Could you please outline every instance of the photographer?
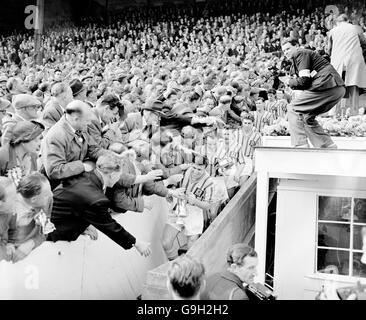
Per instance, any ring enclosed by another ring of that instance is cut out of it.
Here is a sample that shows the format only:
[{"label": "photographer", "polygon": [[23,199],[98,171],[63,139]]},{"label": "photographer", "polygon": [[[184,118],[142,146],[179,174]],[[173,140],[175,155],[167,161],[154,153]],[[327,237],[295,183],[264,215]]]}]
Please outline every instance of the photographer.
[{"label": "photographer", "polygon": [[230,247],[227,253],[227,269],[223,272],[214,274],[207,279],[206,285],[206,289],[201,296],[202,300],[249,300],[245,286],[253,283],[255,276],[257,272],[256,268],[258,263],[257,253],[253,248],[249,247],[242,243],[237,243]]}]

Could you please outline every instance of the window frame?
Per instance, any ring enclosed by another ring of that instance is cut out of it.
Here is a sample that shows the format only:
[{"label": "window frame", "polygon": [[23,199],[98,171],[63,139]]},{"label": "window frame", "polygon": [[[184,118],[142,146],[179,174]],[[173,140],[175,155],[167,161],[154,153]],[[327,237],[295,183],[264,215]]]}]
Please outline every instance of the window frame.
[{"label": "window frame", "polygon": [[[363,199],[366,201],[366,193],[350,192],[345,194],[335,193],[319,192],[319,190],[316,194],[316,216],[315,239],[315,247],[314,245],[315,256],[313,270],[313,275],[309,277],[311,277],[327,279],[331,278],[337,280],[344,281],[354,279],[364,279],[366,282],[366,277],[354,276],[353,273],[353,257],[354,253],[363,253],[363,251],[359,249],[354,249],[354,226],[366,226],[366,222],[362,223],[358,222],[354,222],[354,209],[355,199]],[[320,197],[347,198],[351,198],[351,218],[349,221],[345,221],[319,220],[319,201]],[[349,270],[348,275],[336,274],[329,274],[318,271],[318,249],[328,249],[341,251],[348,252],[349,264]],[[348,225],[350,229],[349,249],[342,248],[332,247],[318,246],[319,227],[319,223],[339,224],[344,225]]]}]

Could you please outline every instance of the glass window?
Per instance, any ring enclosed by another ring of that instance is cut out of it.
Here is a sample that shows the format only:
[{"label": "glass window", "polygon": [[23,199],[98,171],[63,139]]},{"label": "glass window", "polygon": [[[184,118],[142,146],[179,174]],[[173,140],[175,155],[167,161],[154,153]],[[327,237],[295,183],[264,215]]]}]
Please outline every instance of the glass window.
[{"label": "glass window", "polygon": [[351,198],[343,197],[337,197],[319,196],[319,220],[332,221],[348,221],[351,214]]},{"label": "glass window", "polygon": [[317,246],[317,272],[324,273],[330,273],[349,276],[362,277],[366,277],[366,199],[347,197],[336,197],[320,195],[318,199]]},{"label": "glass window", "polygon": [[336,250],[330,249],[318,249],[318,272],[327,273],[339,274],[344,275],[349,275],[349,252],[345,251]]},{"label": "glass window", "polygon": [[350,245],[350,232],[349,225],[345,224],[320,223],[318,224],[318,246],[327,247],[345,248],[348,249]]}]

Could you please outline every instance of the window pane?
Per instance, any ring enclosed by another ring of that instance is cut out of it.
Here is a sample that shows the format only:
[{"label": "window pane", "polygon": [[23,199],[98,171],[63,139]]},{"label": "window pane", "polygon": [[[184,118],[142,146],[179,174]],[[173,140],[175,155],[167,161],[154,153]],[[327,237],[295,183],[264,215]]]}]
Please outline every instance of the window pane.
[{"label": "window pane", "polygon": [[318,256],[317,271],[324,273],[331,273],[343,275],[349,275],[349,252],[329,249],[318,249]]},{"label": "window pane", "polygon": [[354,199],[354,222],[359,223],[366,223],[366,199]]},{"label": "window pane", "polygon": [[351,197],[339,197],[319,196],[319,209],[318,218],[319,220],[342,221],[350,221],[351,213]]},{"label": "window pane", "polygon": [[[361,261],[362,253],[353,253],[353,276],[360,277],[366,277],[366,264],[365,264],[362,262]],[[365,259],[364,262],[366,262]]]},{"label": "window pane", "polygon": [[350,225],[346,224],[319,223],[318,224],[318,246],[332,247],[350,249]]},{"label": "window pane", "polygon": [[[354,226],[353,244],[353,248],[357,250],[362,250],[363,248],[363,234],[365,234],[366,232],[366,226],[356,226],[358,225]],[[366,237],[365,240],[366,242]],[[362,231],[363,230],[365,231]]]}]

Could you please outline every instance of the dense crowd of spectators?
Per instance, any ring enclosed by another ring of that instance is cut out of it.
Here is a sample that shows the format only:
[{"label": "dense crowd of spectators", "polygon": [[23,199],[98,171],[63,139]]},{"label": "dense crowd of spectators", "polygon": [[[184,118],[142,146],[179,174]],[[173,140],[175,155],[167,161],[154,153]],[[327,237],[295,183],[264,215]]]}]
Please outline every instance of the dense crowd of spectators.
[{"label": "dense crowd of spectators", "polygon": [[[223,11],[226,15],[214,15],[209,6],[198,10],[170,7],[128,10],[124,14],[113,16],[108,24],[88,18],[80,26],[69,23],[47,30],[43,37],[43,50],[35,52],[33,38],[28,34],[19,34],[1,38],[0,57],[0,118],[1,122],[0,175],[6,176],[0,186],[0,259],[16,261],[24,257],[44,240],[75,240],[83,231],[96,238],[94,226],[126,249],[134,246],[144,256],[151,254],[148,243],[136,239],[119,225],[111,215],[130,210],[140,212],[151,209],[154,204],[146,197],[154,194],[167,199],[170,214],[162,236],[162,243],[169,259],[176,258],[180,249],[179,234],[185,234],[188,248],[192,245],[253,172],[254,147],[260,145],[265,126],[286,120],[287,109],[293,92],[279,80],[280,76],[290,72],[288,62],[281,53],[281,39],[289,36],[298,40],[299,45],[314,50],[326,56],[328,41],[327,33],[334,25],[334,13],[325,14],[323,7],[310,10],[300,9],[279,12],[244,14],[241,9],[234,13]],[[366,31],[363,12],[349,10],[356,22]],[[43,65],[35,65],[35,57],[40,54]]]}]

